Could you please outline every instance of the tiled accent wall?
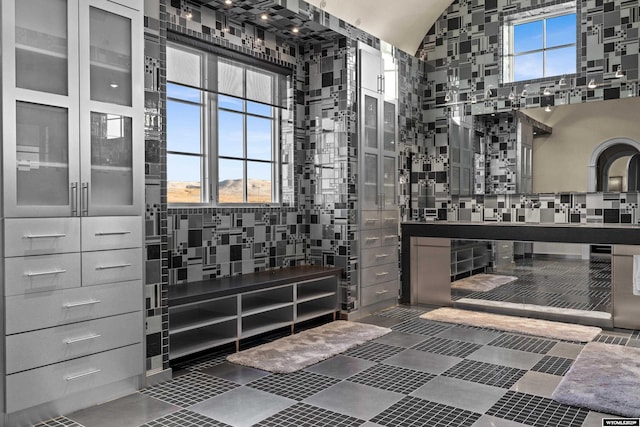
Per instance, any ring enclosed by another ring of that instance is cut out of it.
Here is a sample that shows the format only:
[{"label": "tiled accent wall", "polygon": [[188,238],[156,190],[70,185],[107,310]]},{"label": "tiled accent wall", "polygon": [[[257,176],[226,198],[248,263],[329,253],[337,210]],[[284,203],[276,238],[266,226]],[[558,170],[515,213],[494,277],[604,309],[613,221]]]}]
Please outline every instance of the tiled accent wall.
[{"label": "tiled accent wall", "polygon": [[167,287],[168,280],[167,261],[166,157],[165,132],[163,119],[166,105],[162,93],[164,86],[164,66],[166,39],[166,8],[164,0],[144,0],[145,72],[144,86],[145,90],[145,211],[145,298],[146,320],[146,367],[148,372],[160,371],[168,368],[168,327]]},{"label": "tiled accent wall", "polygon": [[357,129],[355,80],[356,53],[357,43],[353,40],[342,37],[336,40],[310,46],[305,49],[303,59],[305,66],[305,126],[307,130],[303,147],[304,156],[304,182],[301,201],[309,215],[309,261],[314,264],[339,266],[345,270],[342,298],[343,308],[349,309],[357,297],[357,278],[355,271],[357,264],[357,254],[355,244],[357,197]]},{"label": "tiled accent wall", "polygon": [[484,221],[534,223],[612,223],[635,224],[640,223],[640,211],[639,206],[640,194],[635,192],[627,193],[573,193],[524,195],[512,194],[461,197],[453,196],[451,202],[446,209],[446,219],[450,221],[465,221],[480,222]]},{"label": "tiled accent wall", "polygon": [[[526,0],[488,0],[473,2],[461,0],[453,3],[442,15],[426,35],[416,55],[425,61],[424,101],[423,106],[425,142],[424,154],[413,156],[411,180],[411,218],[420,219],[428,206],[431,217],[437,209],[445,209],[451,203],[446,189],[448,161],[447,136],[447,119],[453,115],[490,113],[512,109],[597,101],[638,95],[638,73],[640,60],[638,46],[640,19],[637,3],[620,0],[605,2],[598,0],[577,1],[579,15],[577,73],[567,77],[568,85],[559,87],[557,79],[523,82],[513,86],[515,93],[520,94],[526,85],[527,96],[510,102],[508,95],[512,88],[511,84],[501,85],[502,56],[501,39],[501,28],[507,15],[563,2],[556,0],[548,1]],[[515,162],[510,153],[498,147],[500,157],[507,163]],[[624,71],[627,79],[615,79],[614,74],[619,65]],[[490,192],[501,178],[487,177]],[[453,102],[447,104],[443,98],[450,88],[453,92]],[[587,82],[593,78],[600,84],[596,89],[587,89]],[[479,102],[474,104],[468,102],[475,93]],[[545,96],[541,93],[548,87],[553,95]],[[490,98],[485,95],[489,87],[492,91]],[[498,189],[505,190],[505,186],[498,185]]]}]

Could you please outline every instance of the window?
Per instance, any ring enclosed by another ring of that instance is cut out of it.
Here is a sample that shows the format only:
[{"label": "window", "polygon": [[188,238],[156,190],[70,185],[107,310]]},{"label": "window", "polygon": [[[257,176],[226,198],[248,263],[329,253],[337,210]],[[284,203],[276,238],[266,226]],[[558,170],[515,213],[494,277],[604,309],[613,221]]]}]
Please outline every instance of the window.
[{"label": "window", "polygon": [[514,15],[505,20],[504,33],[504,69],[503,82],[510,82],[537,79],[553,76],[576,73],[576,14],[575,3],[561,5],[538,13],[526,12],[530,16]]},{"label": "window", "polygon": [[168,203],[191,203],[220,205],[229,204],[270,204],[279,202],[279,126],[284,98],[280,94],[285,84],[286,76],[232,59],[175,45],[167,46],[167,169]]}]

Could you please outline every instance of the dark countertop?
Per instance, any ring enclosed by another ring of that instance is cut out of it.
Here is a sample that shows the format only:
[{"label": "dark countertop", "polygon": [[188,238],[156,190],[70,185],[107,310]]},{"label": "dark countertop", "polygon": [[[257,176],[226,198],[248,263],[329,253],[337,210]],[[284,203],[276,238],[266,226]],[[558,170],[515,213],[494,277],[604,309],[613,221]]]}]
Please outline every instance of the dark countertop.
[{"label": "dark countertop", "polygon": [[402,292],[401,302],[406,303],[410,302],[410,265],[411,237],[426,237],[475,240],[498,240],[536,242],[548,242],[594,244],[611,244],[640,245],[640,225],[599,223],[595,224],[551,224],[488,222],[409,221],[401,223],[402,239],[402,258],[401,262]]},{"label": "dark countertop", "polygon": [[170,286],[168,293],[169,307],[174,306],[253,291],[301,281],[309,280],[329,276],[336,276],[342,274],[342,269],[335,267],[311,266],[296,266],[287,268],[240,275]]},{"label": "dark countertop", "polygon": [[487,222],[453,222],[443,221],[421,222],[402,222],[401,227],[403,237],[437,237],[459,239],[530,241],[595,244],[640,244],[640,225],[626,224],[608,224],[604,223],[592,224],[546,224]]}]

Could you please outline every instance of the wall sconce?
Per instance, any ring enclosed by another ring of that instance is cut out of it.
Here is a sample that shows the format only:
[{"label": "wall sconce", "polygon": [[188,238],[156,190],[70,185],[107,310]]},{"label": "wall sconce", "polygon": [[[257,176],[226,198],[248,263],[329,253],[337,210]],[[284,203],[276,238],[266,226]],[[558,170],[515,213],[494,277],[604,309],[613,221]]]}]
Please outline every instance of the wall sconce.
[{"label": "wall sconce", "polygon": [[623,78],[625,75],[626,74],[622,71],[621,66],[618,66],[615,74],[615,78]]},{"label": "wall sconce", "polygon": [[562,77],[561,78],[558,83],[559,86],[565,86],[566,84],[566,80],[564,76]]},{"label": "wall sconce", "polygon": [[549,88],[547,87],[546,86],[543,92],[543,95],[547,96],[551,95],[551,92]]},{"label": "wall sconce", "polygon": [[472,95],[470,100],[472,104],[478,103],[477,102],[477,96],[474,94]]},{"label": "wall sconce", "polygon": [[528,95],[527,88],[526,90],[527,85],[525,84],[522,91],[520,95],[522,97],[526,97]]},{"label": "wall sconce", "polygon": [[451,91],[452,90],[448,90],[444,98],[444,101],[447,102],[451,101],[452,96]]},{"label": "wall sconce", "polygon": [[587,87],[590,89],[595,89],[597,87],[597,83],[596,83],[595,79],[591,79],[589,82]]},{"label": "wall sconce", "polygon": [[514,91],[514,89],[513,86],[508,96],[508,98],[511,102],[512,101],[516,98]]}]

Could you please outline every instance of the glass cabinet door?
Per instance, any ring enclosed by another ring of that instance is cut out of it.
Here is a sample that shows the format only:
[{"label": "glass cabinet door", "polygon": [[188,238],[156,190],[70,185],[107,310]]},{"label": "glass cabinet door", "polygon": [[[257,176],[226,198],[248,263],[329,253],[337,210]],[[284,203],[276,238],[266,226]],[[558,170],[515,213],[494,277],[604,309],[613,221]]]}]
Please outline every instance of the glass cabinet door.
[{"label": "glass cabinet door", "polygon": [[77,43],[78,8],[76,0],[3,0],[2,26],[3,30],[2,47],[4,66],[2,76],[2,115],[3,163],[4,215],[10,217],[70,216],[77,207],[77,183],[79,179],[78,148],[78,66]]},{"label": "glass cabinet door", "polygon": [[397,174],[396,157],[384,156],[383,159],[383,178],[382,176],[384,195],[384,206],[387,207],[396,206],[397,182],[396,176]]},{"label": "glass cabinet door", "polygon": [[143,108],[143,30],[141,14],[129,8],[103,0],[86,0],[80,3],[80,35],[80,53],[81,89],[80,107],[81,145],[81,186],[82,196],[81,215],[141,215],[143,191],[144,135],[142,126]]},{"label": "glass cabinet door", "polygon": [[378,140],[379,125],[378,108],[378,99],[369,95],[365,95],[364,98],[364,130],[363,128],[364,147],[374,149],[378,148],[379,145]]},{"label": "glass cabinet door", "polygon": [[378,207],[378,199],[379,193],[378,179],[379,157],[377,154],[369,153],[365,153],[364,156],[363,185],[364,192],[363,199],[363,208],[374,209]]},{"label": "glass cabinet door", "polygon": [[15,4],[15,57],[16,87],[27,89],[64,95],[68,95],[68,10],[69,6],[66,0],[17,0]]},{"label": "glass cabinet door", "polygon": [[396,107],[394,103],[389,102],[385,101],[383,109],[383,148],[385,151],[394,152],[396,151],[396,132],[397,124]]}]

